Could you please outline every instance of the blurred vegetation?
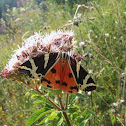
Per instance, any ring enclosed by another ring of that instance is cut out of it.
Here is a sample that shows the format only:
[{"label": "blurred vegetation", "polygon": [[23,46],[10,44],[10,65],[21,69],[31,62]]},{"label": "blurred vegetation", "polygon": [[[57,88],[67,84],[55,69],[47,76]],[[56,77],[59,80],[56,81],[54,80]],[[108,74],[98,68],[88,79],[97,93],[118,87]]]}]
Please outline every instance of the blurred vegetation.
[{"label": "blurred vegetation", "polygon": [[[3,29],[0,35],[0,71],[4,68],[14,50],[18,48],[17,45],[21,46],[24,39],[34,34],[34,32],[41,32],[42,34],[52,32],[50,31],[59,29],[64,30],[71,30],[72,26],[75,34],[75,38],[78,42],[76,51],[84,57],[82,64],[93,76],[97,84],[97,90],[90,94],[90,93],[80,96],[74,95],[70,95],[69,100],[68,108],[66,111],[71,122],[73,126],[85,126],[83,125],[92,126],[126,126],[126,20],[126,11],[125,0],[116,1],[110,0],[105,1],[101,0],[89,1],[85,3],[81,1],[75,1],[70,4],[70,0],[66,2],[64,1],[50,0],[46,1],[38,0],[30,0],[25,3],[23,7],[17,8],[18,7],[8,8],[4,14],[4,18],[1,18],[1,22]],[[39,117],[33,125],[53,126],[57,125],[62,126],[67,126],[65,119],[63,117],[61,112],[56,110],[44,97],[32,90],[23,86],[19,83],[11,80],[0,77],[0,125],[15,126],[24,126],[27,122],[30,117],[31,117],[31,120],[35,120],[36,115],[40,115],[40,113],[45,113]],[[57,93],[45,88],[41,88],[45,93],[58,104]],[[76,17],[77,22],[72,25],[73,17]],[[77,6],[81,3],[87,5],[85,6]],[[77,8],[78,7],[77,14],[74,14]],[[65,100],[65,92],[63,97]],[[30,116],[34,113],[32,117]],[[43,124],[38,124],[41,122]]]},{"label": "blurred vegetation", "polygon": [[0,3],[0,18],[2,18],[2,13],[3,13],[7,12],[8,6],[9,8],[16,7],[17,7],[17,0],[1,0]]}]

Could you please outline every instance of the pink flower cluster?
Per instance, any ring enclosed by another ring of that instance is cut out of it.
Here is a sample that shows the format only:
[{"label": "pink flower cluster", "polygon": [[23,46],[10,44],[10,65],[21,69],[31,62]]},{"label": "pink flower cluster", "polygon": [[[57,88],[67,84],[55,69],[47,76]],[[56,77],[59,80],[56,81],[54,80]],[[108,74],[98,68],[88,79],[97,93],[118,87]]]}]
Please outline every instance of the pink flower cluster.
[{"label": "pink flower cluster", "polygon": [[34,35],[25,40],[23,45],[21,45],[23,46],[18,48],[20,49],[15,50],[15,52],[12,56],[12,57],[9,61],[5,68],[1,71],[0,76],[7,77],[8,77],[14,73],[20,65],[24,63],[30,59],[46,53],[57,52],[69,52],[69,56],[70,54],[73,58],[78,60],[79,62],[82,58],[80,56],[76,56],[78,55],[74,52],[74,45],[75,41],[73,39],[74,35],[73,32],[52,31],[50,34],[42,35],[38,33],[37,33]]}]

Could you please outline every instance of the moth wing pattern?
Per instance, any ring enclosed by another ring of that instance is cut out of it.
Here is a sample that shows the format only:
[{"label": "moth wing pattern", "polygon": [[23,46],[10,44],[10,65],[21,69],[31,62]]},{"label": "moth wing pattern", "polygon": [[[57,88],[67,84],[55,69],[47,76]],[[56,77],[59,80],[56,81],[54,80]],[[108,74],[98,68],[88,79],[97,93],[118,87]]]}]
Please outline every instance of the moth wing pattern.
[{"label": "moth wing pattern", "polygon": [[44,78],[41,79],[41,82],[44,87],[51,88],[55,90],[62,88],[61,87],[60,83],[61,81],[61,68],[60,70],[61,66],[60,61],[59,59],[51,69],[49,69]]},{"label": "moth wing pattern", "polygon": [[[62,55],[65,55],[65,57],[69,57],[67,56],[69,55],[65,54],[60,53],[60,58],[55,64],[46,74],[44,78],[42,78],[42,82],[41,80],[43,86],[49,88],[51,88],[55,90],[60,89],[67,93],[69,93],[76,94],[78,91],[78,87],[76,82],[73,76],[73,75],[72,71],[68,62],[68,59],[67,58],[63,58]],[[66,63],[63,63],[64,62]]]},{"label": "moth wing pattern", "polygon": [[72,71],[69,63],[67,59],[66,61],[63,73],[62,78],[63,76],[63,79],[61,85],[61,89],[65,92],[75,94],[78,92],[78,87],[76,82]]},{"label": "moth wing pattern", "polygon": [[70,65],[73,72],[78,85],[80,90],[85,91],[92,91],[96,89],[96,85],[94,81],[90,76],[86,70],[74,59],[70,57]]},{"label": "moth wing pattern", "polygon": [[[78,91],[80,89],[84,91],[91,91],[96,89],[96,85],[92,78],[90,76],[80,64],[74,59],[66,53],[47,53],[30,59],[21,65],[18,69],[20,72],[25,74],[35,79],[41,79],[41,82],[43,86],[48,88],[55,89],[55,90],[60,89],[68,93],[76,94]],[[64,59],[65,63],[65,65],[62,65]],[[62,57],[65,56],[65,58]]]},{"label": "moth wing pattern", "polygon": [[20,66],[18,69],[20,73],[22,73],[26,74],[30,77],[37,79],[45,76],[50,69],[52,69],[53,66],[58,62],[59,58],[59,54],[57,53],[45,53],[47,54],[43,54],[39,56],[29,59],[29,60],[22,64]]}]

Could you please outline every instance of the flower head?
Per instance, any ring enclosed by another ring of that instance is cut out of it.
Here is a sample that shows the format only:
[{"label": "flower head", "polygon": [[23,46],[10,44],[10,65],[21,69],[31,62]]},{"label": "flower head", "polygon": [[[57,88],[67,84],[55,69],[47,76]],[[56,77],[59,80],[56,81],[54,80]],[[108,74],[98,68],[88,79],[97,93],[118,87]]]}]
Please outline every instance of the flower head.
[{"label": "flower head", "polygon": [[52,31],[50,34],[42,35],[39,33],[34,33],[36,34],[32,36],[25,40],[21,48],[20,46],[19,49],[15,50],[13,55],[12,56],[5,68],[1,71],[0,76],[9,77],[9,76],[14,74],[19,66],[27,61],[29,61],[28,60],[41,55],[47,53],[63,52],[72,52],[71,55],[72,56],[76,58],[75,59],[81,60],[81,57],[75,56],[74,56],[75,54],[72,50],[74,49],[74,45],[73,45],[75,41],[73,39],[74,35],[73,32]]}]

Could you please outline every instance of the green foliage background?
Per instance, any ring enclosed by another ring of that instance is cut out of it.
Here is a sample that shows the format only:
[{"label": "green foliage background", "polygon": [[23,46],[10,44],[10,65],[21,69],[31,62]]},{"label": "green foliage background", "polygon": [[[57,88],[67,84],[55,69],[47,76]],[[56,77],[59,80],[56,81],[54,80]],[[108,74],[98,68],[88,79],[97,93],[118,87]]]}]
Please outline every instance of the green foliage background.
[{"label": "green foliage background", "polygon": [[[73,29],[75,33],[75,39],[77,40],[78,44],[77,52],[83,56],[85,56],[82,66],[89,71],[93,71],[92,74],[97,84],[97,90],[90,95],[88,94],[84,94],[80,96],[74,95],[70,95],[68,107],[66,111],[73,126],[81,126],[85,125],[94,126],[122,126],[126,125],[126,83],[126,15],[126,11],[125,0],[116,1],[112,0],[98,0],[86,2],[80,1],[75,1],[75,3],[72,3],[61,1],[58,4],[58,1],[37,1],[31,0],[24,4],[24,7],[8,9],[6,13],[4,13],[4,19],[1,19],[1,25],[6,26],[6,30],[0,35],[0,71],[4,68],[14,49],[17,49],[17,45],[22,45],[22,41],[26,38],[34,34],[34,32],[49,33],[53,30],[57,30],[59,27],[63,30],[71,30],[72,25],[67,25],[69,20],[73,20],[74,14],[77,8],[77,3],[86,4],[87,8],[84,7],[79,9],[78,13],[82,14],[81,22],[79,26],[74,25]],[[27,123],[28,126],[33,123],[33,125],[53,126],[57,125],[61,126],[65,126],[66,122],[63,117],[61,112],[56,110],[44,97],[34,91],[27,88],[23,86],[19,83],[11,80],[0,77],[0,125],[15,126],[23,126]],[[42,90],[58,104],[57,95],[57,91],[52,91],[43,87]],[[81,41],[85,43],[83,47],[78,45]],[[125,100],[122,104],[120,100]],[[94,7],[91,11],[90,7]],[[65,100],[65,92],[63,98]],[[49,29],[46,27],[50,26]],[[32,113],[34,115],[31,117]]]}]

